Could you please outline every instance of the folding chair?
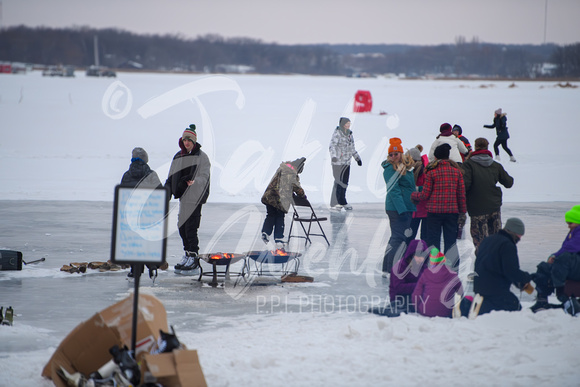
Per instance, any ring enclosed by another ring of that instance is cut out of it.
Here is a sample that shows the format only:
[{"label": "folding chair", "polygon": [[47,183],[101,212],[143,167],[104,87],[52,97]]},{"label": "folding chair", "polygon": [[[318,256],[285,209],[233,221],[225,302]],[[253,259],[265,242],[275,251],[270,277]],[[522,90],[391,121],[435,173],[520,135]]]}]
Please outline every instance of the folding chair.
[{"label": "folding chair", "polygon": [[[294,195],[292,204],[293,214],[292,221],[289,232],[288,243],[289,244],[291,238],[305,238],[305,247],[308,243],[312,243],[311,236],[320,236],[324,238],[329,247],[330,246],[329,242],[320,223],[320,222],[329,220],[327,217],[321,217],[317,216],[313,208],[308,200]],[[294,222],[298,222],[304,232],[304,236],[292,233]],[[317,224],[320,231],[319,233],[312,232],[312,228],[313,222]],[[308,227],[304,227],[306,223]]]}]

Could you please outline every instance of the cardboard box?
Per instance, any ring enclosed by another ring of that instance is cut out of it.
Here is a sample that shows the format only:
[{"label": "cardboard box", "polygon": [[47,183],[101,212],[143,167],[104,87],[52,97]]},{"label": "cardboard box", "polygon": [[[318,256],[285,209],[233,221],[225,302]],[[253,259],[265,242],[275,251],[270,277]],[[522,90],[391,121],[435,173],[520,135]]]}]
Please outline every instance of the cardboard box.
[{"label": "cardboard box", "polygon": [[[93,317],[77,326],[61,343],[43,370],[42,375],[52,380],[57,387],[66,387],[66,385],[56,372],[62,366],[70,373],[80,372],[87,376],[98,369],[112,358],[109,352],[110,348],[115,345],[131,347],[132,333],[133,303],[133,294],[131,296],[97,313]],[[159,330],[168,331],[166,311],[162,303],[152,295],[139,294],[138,309],[136,356],[137,362],[155,346],[159,335]]]},{"label": "cardboard box", "polygon": [[153,355],[149,354],[144,355],[143,363],[145,371],[149,371],[157,380],[157,383],[161,384],[165,387],[205,387],[207,386],[196,350],[175,350],[172,352]]}]

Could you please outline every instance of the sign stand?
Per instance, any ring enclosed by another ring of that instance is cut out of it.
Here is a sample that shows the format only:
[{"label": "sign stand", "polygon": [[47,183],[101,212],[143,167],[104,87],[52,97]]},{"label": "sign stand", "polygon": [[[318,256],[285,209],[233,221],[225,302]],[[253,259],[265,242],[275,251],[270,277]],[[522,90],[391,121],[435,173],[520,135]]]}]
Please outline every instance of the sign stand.
[{"label": "sign stand", "polygon": [[133,308],[132,327],[131,350],[134,357],[136,356],[137,325],[138,315],[138,308],[139,288],[141,273],[142,275],[144,268],[144,264],[132,264],[132,269],[134,276],[134,295]]},{"label": "sign stand", "polygon": [[134,280],[134,293],[131,346],[132,356],[136,357],[136,349],[138,318],[138,307],[140,278],[145,265],[160,265],[165,263],[167,231],[167,218],[169,202],[169,191],[162,187],[154,188],[134,187],[125,187],[118,185],[115,189],[112,238],[111,259],[112,263],[131,264]]}]

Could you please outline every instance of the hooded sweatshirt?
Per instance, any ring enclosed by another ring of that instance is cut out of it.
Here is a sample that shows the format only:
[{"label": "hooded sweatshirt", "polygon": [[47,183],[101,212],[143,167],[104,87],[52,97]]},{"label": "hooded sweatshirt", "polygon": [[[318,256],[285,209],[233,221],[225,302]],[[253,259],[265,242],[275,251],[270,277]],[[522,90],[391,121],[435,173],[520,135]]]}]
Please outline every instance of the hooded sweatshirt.
[{"label": "hooded sweatshirt", "polygon": [[467,210],[470,216],[477,216],[489,214],[500,210],[502,203],[502,189],[496,184],[499,183],[507,188],[512,188],[514,181],[513,177],[509,175],[501,164],[494,161],[491,153],[487,150],[479,150],[474,152],[470,158],[466,160],[463,166],[463,177],[465,186],[467,206]]}]

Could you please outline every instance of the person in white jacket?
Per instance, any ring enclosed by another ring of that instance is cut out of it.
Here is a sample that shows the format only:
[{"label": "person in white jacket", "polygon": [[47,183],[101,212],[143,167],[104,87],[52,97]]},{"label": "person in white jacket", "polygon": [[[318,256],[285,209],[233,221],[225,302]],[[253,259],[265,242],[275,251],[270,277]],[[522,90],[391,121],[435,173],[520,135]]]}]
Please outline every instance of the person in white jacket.
[{"label": "person in white jacket", "polygon": [[443,123],[440,127],[440,133],[435,140],[432,145],[428,154],[429,162],[433,162],[436,158],[435,159],[434,153],[435,149],[440,145],[444,144],[449,144],[451,147],[449,159],[461,165],[463,161],[461,154],[466,155],[468,154],[468,150],[465,145],[460,139],[453,135],[452,126],[448,123]]},{"label": "person in white jacket", "polygon": [[339,121],[339,126],[337,126],[332,135],[329,147],[333,172],[334,182],[330,203],[331,208],[335,210],[352,210],[352,206],[346,202],[346,191],[348,186],[350,173],[350,164],[353,157],[358,165],[362,167],[362,160],[357,152],[355,148],[355,143],[352,132],[350,129],[351,122],[349,118],[345,117],[341,117]]}]

